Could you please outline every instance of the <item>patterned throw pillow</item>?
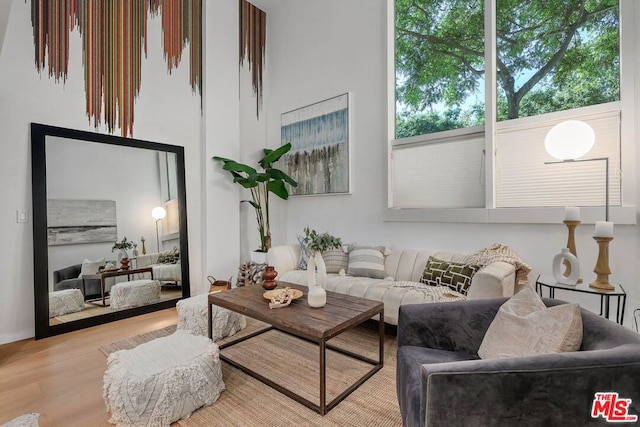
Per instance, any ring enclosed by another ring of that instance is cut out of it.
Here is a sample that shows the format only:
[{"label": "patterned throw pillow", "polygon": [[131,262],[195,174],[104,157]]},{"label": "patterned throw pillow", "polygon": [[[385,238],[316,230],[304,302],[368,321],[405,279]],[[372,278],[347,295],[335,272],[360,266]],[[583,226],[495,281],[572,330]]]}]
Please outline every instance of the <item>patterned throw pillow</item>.
[{"label": "patterned throw pillow", "polygon": [[261,285],[263,281],[263,277],[264,271],[267,266],[267,263],[257,263],[250,261],[240,265],[236,284],[237,287],[241,287],[247,285]]},{"label": "patterned throw pillow", "polygon": [[349,257],[347,274],[352,276],[384,279],[387,276],[384,268],[384,258],[387,253],[387,248],[379,246],[377,247],[357,247],[349,248]]},{"label": "patterned throw pillow", "polygon": [[580,309],[578,303],[568,304],[563,304],[547,308],[535,291],[531,286],[526,286],[501,306],[487,331],[478,351],[478,355],[483,359],[508,357],[529,356],[543,354],[577,351],[581,346],[583,334],[583,327]]},{"label": "patterned throw pillow", "polygon": [[347,271],[349,262],[349,255],[341,248],[336,249],[330,249],[322,252],[322,256],[324,260],[326,267],[327,273],[334,273],[336,274],[343,270]]},{"label": "patterned throw pillow", "polygon": [[481,267],[477,265],[471,264],[457,263],[445,261],[430,256],[426,264],[421,281],[423,283],[433,286],[447,286],[452,290],[460,293],[466,296],[471,283],[473,276]]},{"label": "patterned throw pillow", "polygon": [[308,261],[311,255],[308,251],[305,244],[304,243],[304,236],[298,235],[297,238],[298,241],[300,246],[301,252],[300,260],[298,268],[302,270],[306,270],[307,268]]},{"label": "patterned throw pillow", "polygon": [[180,254],[179,249],[175,248],[173,250],[165,252],[160,253],[158,257],[157,263],[162,264],[176,264],[179,262],[180,258]]}]

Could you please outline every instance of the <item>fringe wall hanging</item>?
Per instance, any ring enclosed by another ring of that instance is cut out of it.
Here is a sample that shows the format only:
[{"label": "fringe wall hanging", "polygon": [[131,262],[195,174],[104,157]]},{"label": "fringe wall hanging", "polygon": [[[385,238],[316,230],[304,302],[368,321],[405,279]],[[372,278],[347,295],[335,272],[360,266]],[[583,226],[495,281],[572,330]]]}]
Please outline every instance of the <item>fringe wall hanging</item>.
[{"label": "fringe wall hanging", "polygon": [[253,91],[256,97],[256,115],[259,119],[259,115],[262,105],[262,101],[263,89],[262,82],[265,59],[266,37],[266,13],[245,0],[240,0],[240,57],[240,66],[244,63],[245,58],[247,58],[252,77],[252,81]]},{"label": "fringe wall hanging", "polygon": [[168,73],[178,66],[182,58],[182,52],[188,43],[190,50],[190,83],[192,92],[201,94],[202,82],[202,0],[114,0],[106,1],[84,0],[31,0],[31,16],[35,48],[35,66],[40,73],[47,66],[49,76],[54,78],[57,83],[67,79],[69,56],[69,35],[76,27],[82,36],[82,55],[85,79],[86,105],[87,115],[96,128],[104,121],[110,134],[119,126],[123,137],[132,136],[134,119],[134,100],[139,94],[141,79],[142,55],[147,55],[147,17],[161,14],[163,49]]}]

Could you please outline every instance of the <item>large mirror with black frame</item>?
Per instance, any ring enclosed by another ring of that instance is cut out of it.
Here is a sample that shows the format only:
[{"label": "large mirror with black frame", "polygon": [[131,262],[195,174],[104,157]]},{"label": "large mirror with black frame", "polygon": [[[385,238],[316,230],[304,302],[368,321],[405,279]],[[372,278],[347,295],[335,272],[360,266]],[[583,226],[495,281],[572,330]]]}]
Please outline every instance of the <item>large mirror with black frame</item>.
[{"label": "large mirror with black frame", "polygon": [[174,306],[179,299],[190,296],[185,186],[184,147],[32,123],[31,127],[33,204],[35,330],[36,339],[84,328]]}]

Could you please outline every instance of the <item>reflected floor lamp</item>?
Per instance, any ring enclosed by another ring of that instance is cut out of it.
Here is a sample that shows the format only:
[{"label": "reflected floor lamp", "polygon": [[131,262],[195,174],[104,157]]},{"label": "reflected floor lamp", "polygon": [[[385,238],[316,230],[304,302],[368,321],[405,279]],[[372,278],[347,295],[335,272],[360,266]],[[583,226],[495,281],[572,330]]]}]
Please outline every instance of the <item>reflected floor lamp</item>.
[{"label": "reflected floor lamp", "polygon": [[166,217],[166,210],[162,207],[156,207],[152,210],[151,214],[152,216],[156,221],[156,234],[157,250],[158,254],[160,252],[159,245],[159,237],[158,222]]},{"label": "reflected floor lamp", "polygon": [[589,124],[576,120],[569,120],[555,125],[548,133],[545,139],[545,148],[548,153],[559,161],[545,162],[545,164],[554,164],[576,162],[605,161],[605,222],[597,221],[594,237],[599,246],[599,255],[594,271],[597,275],[597,279],[589,285],[592,287],[610,291],[615,287],[608,282],[610,271],[608,263],[608,244],[613,238],[612,225],[609,221],[609,157],[579,159],[591,150],[595,142],[595,133]]}]

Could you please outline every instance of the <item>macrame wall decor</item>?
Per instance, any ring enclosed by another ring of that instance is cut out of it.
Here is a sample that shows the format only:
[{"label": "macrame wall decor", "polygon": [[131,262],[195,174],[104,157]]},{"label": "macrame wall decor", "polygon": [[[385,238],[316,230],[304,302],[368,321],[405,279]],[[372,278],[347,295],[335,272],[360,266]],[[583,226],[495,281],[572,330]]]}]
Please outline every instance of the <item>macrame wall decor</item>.
[{"label": "macrame wall decor", "polygon": [[185,46],[189,45],[190,61],[190,83],[192,92],[202,94],[202,0],[112,0],[106,1],[84,0],[31,0],[31,16],[35,48],[35,66],[40,73],[47,66],[48,74],[57,82],[66,81],[69,61],[69,33],[77,28],[82,38],[82,60],[84,71],[87,115],[96,128],[104,121],[110,134],[119,126],[123,137],[132,136],[134,119],[134,99],[139,95],[143,57],[147,55],[148,18],[161,14],[163,50],[169,75],[180,63]]},{"label": "macrame wall decor", "polygon": [[258,118],[261,109],[263,89],[262,82],[265,59],[266,35],[266,13],[245,0],[240,0],[240,66],[244,63],[246,57],[251,71],[253,91],[256,97],[256,115]]}]

